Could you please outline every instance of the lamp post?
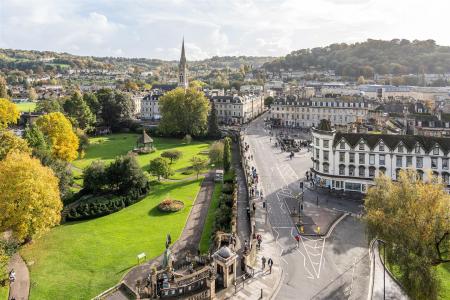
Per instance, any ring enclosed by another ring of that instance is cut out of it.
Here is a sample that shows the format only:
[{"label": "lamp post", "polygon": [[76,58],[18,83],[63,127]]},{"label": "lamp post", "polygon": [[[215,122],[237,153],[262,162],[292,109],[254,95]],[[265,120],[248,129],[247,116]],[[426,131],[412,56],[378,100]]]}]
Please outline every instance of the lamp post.
[{"label": "lamp post", "polygon": [[383,263],[384,270],[383,277],[383,300],[385,300],[385,283],[386,265],[386,242],[383,240],[378,240],[379,242],[383,244],[383,258],[384,256]]}]

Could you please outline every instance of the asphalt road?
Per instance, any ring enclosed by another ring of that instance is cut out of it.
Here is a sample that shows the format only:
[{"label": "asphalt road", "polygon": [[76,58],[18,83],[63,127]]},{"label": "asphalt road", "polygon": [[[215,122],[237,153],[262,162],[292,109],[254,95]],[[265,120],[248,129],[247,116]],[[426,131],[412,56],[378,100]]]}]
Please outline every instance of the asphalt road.
[{"label": "asphalt road", "polygon": [[[298,249],[294,237],[297,233],[289,214],[289,210],[284,199],[300,193],[299,180],[305,177],[305,173],[311,166],[310,153],[303,151],[290,160],[287,153],[274,146],[275,139],[269,136],[269,130],[264,127],[263,116],[248,125],[245,131],[245,140],[250,146],[260,179],[259,189],[263,190],[263,195],[267,204],[268,218],[279,247],[284,273],[284,278],[276,299],[358,299],[367,298],[369,283],[369,267],[368,244],[364,225],[357,217],[349,216],[342,220],[335,228],[329,237],[325,238],[302,237]],[[336,199],[329,196],[320,196],[321,201],[320,205],[330,208],[351,212],[356,215],[362,210],[359,202]],[[315,201],[316,197],[315,192],[307,191],[305,201]]]}]

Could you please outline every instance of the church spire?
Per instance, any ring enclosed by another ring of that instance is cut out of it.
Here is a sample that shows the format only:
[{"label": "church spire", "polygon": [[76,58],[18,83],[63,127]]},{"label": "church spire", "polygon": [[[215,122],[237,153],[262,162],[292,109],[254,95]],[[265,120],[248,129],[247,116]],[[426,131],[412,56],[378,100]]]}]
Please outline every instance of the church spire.
[{"label": "church spire", "polygon": [[184,41],[184,37],[183,37],[181,53],[180,61],[179,66],[179,79],[178,86],[183,87],[186,89],[188,86],[188,80],[187,78],[188,74],[186,58],[185,53]]}]

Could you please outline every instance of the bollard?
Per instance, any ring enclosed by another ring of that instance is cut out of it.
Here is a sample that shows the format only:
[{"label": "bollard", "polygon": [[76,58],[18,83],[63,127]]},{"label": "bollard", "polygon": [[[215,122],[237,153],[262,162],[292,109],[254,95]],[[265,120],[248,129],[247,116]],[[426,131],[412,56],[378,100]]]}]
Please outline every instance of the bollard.
[{"label": "bollard", "polygon": [[261,294],[260,299],[263,299],[263,289],[261,287]]}]

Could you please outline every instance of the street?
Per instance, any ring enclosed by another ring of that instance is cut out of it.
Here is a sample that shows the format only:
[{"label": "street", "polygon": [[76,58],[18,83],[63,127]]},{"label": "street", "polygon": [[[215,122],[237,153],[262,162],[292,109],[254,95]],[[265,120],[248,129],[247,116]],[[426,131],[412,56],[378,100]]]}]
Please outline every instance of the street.
[{"label": "street", "polygon": [[262,190],[267,206],[268,219],[279,248],[284,274],[283,282],[275,299],[359,299],[367,297],[369,284],[369,267],[368,244],[364,224],[356,217],[361,213],[362,206],[360,202],[343,199],[336,199],[329,195],[324,195],[307,189],[304,195],[306,211],[310,207],[319,205],[323,210],[342,213],[347,212],[351,213],[340,221],[329,235],[321,237],[309,236],[301,236],[298,248],[295,238],[298,232],[291,217],[293,206],[287,203],[301,192],[299,181],[305,177],[305,173],[311,166],[310,153],[303,150],[295,155],[292,160],[288,158],[289,153],[282,151],[274,146],[274,137],[270,142],[269,130],[264,127],[263,116],[249,124],[245,131],[245,141],[250,145],[250,149],[260,180],[258,188]]}]

